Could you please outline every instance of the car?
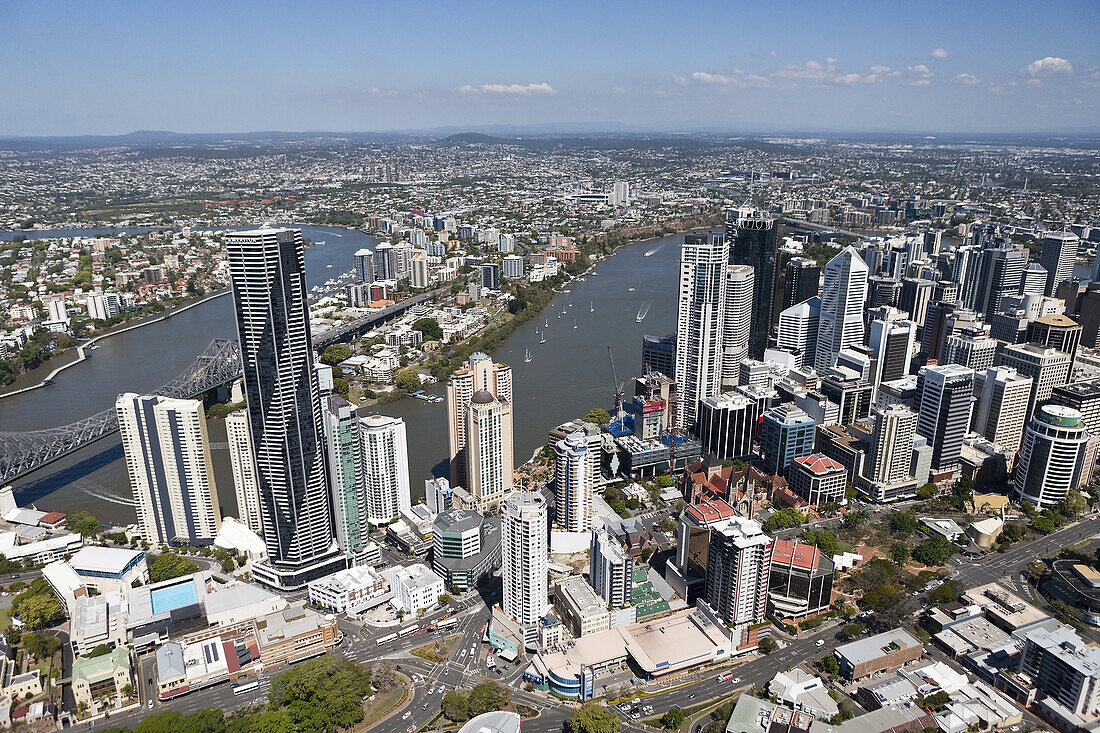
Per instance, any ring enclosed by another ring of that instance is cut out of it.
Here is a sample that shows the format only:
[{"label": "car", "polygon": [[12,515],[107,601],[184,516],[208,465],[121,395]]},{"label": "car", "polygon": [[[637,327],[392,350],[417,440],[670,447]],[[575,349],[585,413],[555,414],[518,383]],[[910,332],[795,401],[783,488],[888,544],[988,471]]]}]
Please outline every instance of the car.
[{"label": "car", "polygon": [[819,647],[823,647],[825,643],[826,642],[822,639],[818,639],[816,642],[816,646]]},{"label": "car", "polygon": [[635,712],[630,716],[632,720],[637,720],[641,717],[640,713]]},{"label": "car", "polygon": [[735,684],[741,682],[741,679],[743,678],[737,677],[732,678],[730,682]]},{"label": "car", "polygon": [[691,700],[696,698],[696,694],[692,693],[694,694],[689,695],[689,698],[687,699]]},{"label": "car", "polygon": [[436,688],[433,686],[428,692],[427,694],[430,695],[434,694]]},{"label": "car", "polygon": [[409,719],[411,717],[412,713],[411,711],[408,711],[403,714],[402,719],[405,720]]},{"label": "car", "polygon": [[411,725],[407,728],[407,733],[413,733],[415,730],[415,726]]},{"label": "car", "polygon": [[153,708],[154,704],[153,700],[149,700],[148,703],[148,708],[151,709]]},{"label": "car", "polygon": [[429,703],[427,702],[426,701],[422,707],[423,710],[427,710],[429,706]]}]

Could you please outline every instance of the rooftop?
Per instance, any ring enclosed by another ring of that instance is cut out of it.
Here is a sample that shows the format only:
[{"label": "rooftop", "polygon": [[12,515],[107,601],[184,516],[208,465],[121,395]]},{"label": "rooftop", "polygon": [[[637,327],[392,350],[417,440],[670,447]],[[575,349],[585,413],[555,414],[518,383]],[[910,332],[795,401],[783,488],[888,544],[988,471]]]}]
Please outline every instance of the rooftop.
[{"label": "rooftop", "polygon": [[458,733],[520,733],[521,719],[519,714],[506,711],[492,711],[475,717],[465,723]]},{"label": "rooftop", "polygon": [[732,517],[736,515],[736,510],[724,500],[718,499],[714,500],[705,500],[698,504],[688,506],[685,511],[694,519],[704,524],[708,524]]},{"label": "rooftop", "polygon": [[847,472],[842,464],[820,453],[816,453],[806,456],[801,456],[794,459],[794,462],[816,475],[824,475],[828,473],[843,472]]},{"label": "rooftop", "polygon": [[138,550],[93,546],[85,546],[73,555],[69,564],[79,573],[83,571],[87,572],[121,574],[132,561],[144,558],[145,552]]},{"label": "rooftop", "polygon": [[873,660],[898,650],[922,645],[919,641],[903,629],[897,628],[865,639],[861,639],[836,647],[835,652],[849,661],[853,666]]}]

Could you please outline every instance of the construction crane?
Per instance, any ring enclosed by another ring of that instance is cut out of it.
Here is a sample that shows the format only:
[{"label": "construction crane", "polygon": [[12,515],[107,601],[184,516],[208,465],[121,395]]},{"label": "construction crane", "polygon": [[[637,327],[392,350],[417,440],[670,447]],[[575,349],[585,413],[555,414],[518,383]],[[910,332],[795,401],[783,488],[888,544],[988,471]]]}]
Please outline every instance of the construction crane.
[{"label": "construction crane", "polygon": [[624,413],[622,406],[622,401],[624,394],[625,383],[618,380],[613,358],[612,348],[608,344],[607,349],[613,378],[614,400],[614,412],[613,419],[618,420]]}]

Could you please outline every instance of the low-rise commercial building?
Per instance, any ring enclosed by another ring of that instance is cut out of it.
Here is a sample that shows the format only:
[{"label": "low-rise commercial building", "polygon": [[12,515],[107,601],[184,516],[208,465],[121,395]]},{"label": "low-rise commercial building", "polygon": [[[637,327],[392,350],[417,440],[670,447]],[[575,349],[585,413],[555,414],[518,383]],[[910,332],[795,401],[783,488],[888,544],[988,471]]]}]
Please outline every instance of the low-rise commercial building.
[{"label": "low-rise commercial building", "polygon": [[778,618],[797,618],[827,610],[831,602],[834,563],[815,546],[789,540],[775,539],[772,547],[768,589],[769,614]]},{"label": "low-rise commercial building", "polygon": [[394,571],[391,576],[391,584],[394,592],[393,605],[399,609],[415,615],[432,607],[445,592],[442,578],[425,565],[418,563]]},{"label": "low-rise commercial building", "polygon": [[356,615],[392,599],[393,593],[389,580],[369,566],[359,566],[342,570],[309,583],[307,587],[310,602],[337,613]]},{"label": "low-rise commercial building", "polygon": [[433,549],[432,568],[443,580],[445,588],[454,589],[461,592],[476,586],[480,580],[498,569],[501,563],[501,537],[499,516],[484,517],[476,512],[463,509],[455,509],[438,514],[432,532]]},{"label": "low-rise commercial building", "polygon": [[149,572],[145,552],[138,550],[93,546],[87,546],[75,553],[69,561],[76,574],[90,587],[101,593],[116,591],[125,591],[135,586],[149,584]]},{"label": "low-rise commercial building", "polygon": [[561,581],[555,586],[554,597],[554,606],[573,635],[578,638],[608,630],[611,626],[611,616],[606,603],[595,591],[582,576],[573,576]]},{"label": "low-rise commercial building", "polygon": [[898,670],[902,665],[920,658],[923,653],[923,645],[910,634],[899,628],[839,646],[834,651],[842,675],[851,680],[857,680],[866,676],[880,672]]},{"label": "low-rise commercial building", "polygon": [[308,609],[299,603],[255,620],[257,649],[265,668],[302,661],[323,654],[336,645],[339,635],[335,615],[324,616]]}]

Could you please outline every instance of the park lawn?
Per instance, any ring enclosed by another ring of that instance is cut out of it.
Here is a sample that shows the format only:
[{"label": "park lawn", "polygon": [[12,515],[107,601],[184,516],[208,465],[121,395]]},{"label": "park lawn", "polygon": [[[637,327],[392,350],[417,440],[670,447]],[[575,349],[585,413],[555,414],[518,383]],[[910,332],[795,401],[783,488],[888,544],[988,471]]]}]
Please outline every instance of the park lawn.
[{"label": "park lawn", "polygon": [[409,688],[404,686],[396,690],[382,695],[376,694],[375,699],[364,704],[364,719],[359,728],[363,730],[370,728],[379,720],[404,703],[408,696]]},{"label": "park lawn", "polygon": [[442,663],[446,661],[457,639],[457,635],[455,635],[412,649],[411,653],[419,657],[434,663]]}]

